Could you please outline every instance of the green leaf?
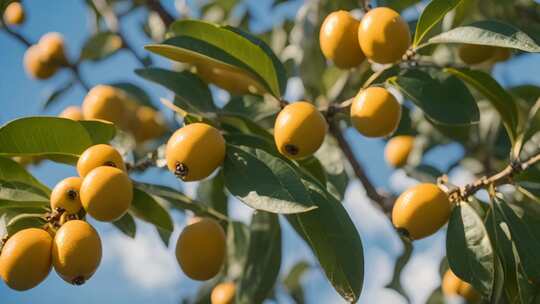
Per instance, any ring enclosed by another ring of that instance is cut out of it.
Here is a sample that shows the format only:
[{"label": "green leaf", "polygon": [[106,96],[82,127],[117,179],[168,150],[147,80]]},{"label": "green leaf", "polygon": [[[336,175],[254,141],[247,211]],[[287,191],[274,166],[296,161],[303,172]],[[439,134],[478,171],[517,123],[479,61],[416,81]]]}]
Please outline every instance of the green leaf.
[{"label": "green leaf", "polygon": [[166,233],[167,237],[163,239],[166,245],[168,245],[168,239],[174,228],[171,216],[163,206],[159,204],[155,197],[145,192],[144,189],[140,189],[135,183],[133,200],[130,209],[130,211],[134,216],[154,225],[160,233]]},{"label": "green leaf", "polygon": [[221,172],[210,179],[206,179],[200,182],[197,188],[197,200],[217,210],[221,213],[227,215],[228,213],[228,198],[225,192],[225,185],[223,176]]},{"label": "green leaf", "polygon": [[153,68],[139,69],[134,71],[135,73],[145,79],[161,85],[173,92],[175,95],[175,104],[184,109],[198,113],[215,112],[216,108],[213,102],[212,96],[208,87],[201,79],[191,72],[187,71],[178,72],[155,67]]},{"label": "green leaf", "polygon": [[531,105],[535,104],[540,97],[540,87],[533,85],[523,85],[519,86],[513,87],[509,89],[510,93],[517,97],[523,100],[528,104]]},{"label": "green leaf", "polygon": [[522,50],[526,52],[540,52],[540,46],[535,43],[535,41],[526,34],[513,26],[498,21],[488,20],[475,22],[466,26],[462,26],[440,34],[428,40],[428,44],[449,43],[458,43],[484,45]]},{"label": "green leaf", "polygon": [[296,263],[289,271],[287,275],[283,280],[283,284],[291,296],[297,304],[301,304],[305,302],[304,295],[304,291],[301,282],[302,277],[310,270],[311,265],[307,262],[302,260]]},{"label": "green leaf", "polygon": [[448,226],[446,242],[446,248],[449,265],[452,270],[457,276],[473,285],[475,289],[485,296],[491,296],[494,284],[495,266],[495,254],[487,231],[482,219],[478,215],[474,209],[466,202],[462,202],[455,206],[451,214]]},{"label": "green leaf", "polygon": [[250,230],[244,223],[237,221],[230,221],[227,226],[227,276],[232,279],[235,280],[241,277],[244,272],[246,263],[249,244]]},{"label": "green leaf", "polygon": [[472,70],[464,68],[460,69],[456,68],[447,68],[446,71],[456,76],[473,87],[486,97],[498,112],[502,119],[507,132],[511,140],[515,140],[518,121],[518,111],[516,102],[510,94],[494,79],[487,73],[479,70]]},{"label": "green leaf", "polygon": [[425,304],[445,304],[445,298],[442,292],[441,287],[439,287],[434,290],[433,291],[427,299]]},{"label": "green leaf", "polygon": [[7,232],[10,236],[24,229],[31,228],[41,228],[47,223],[42,214],[26,213],[22,213],[10,219],[6,226]]},{"label": "green leaf", "polygon": [[114,136],[115,130],[114,125],[105,122],[97,121],[74,121],[69,119],[53,117],[37,117],[27,117],[14,120],[0,127],[0,156],[13,156],[22,155],[52,157],[56,160],[64,162],[73,163],[77,161],[79,155],[87,148],[96,144],[108,142]]},{"label": "green leaf", "polygon": [[81,50],[80,59],[85,60],[97,61],[102,60],[110,56],[123,47],[123,43],[122,38],[117,34],[110,32],[98,32],[86,40]]},{"label": "green leaf", "polygon": [[419,70],[408,70],[402,75],[389,79],[389,82],[403,92],[406,97],[410,99],[434,122],[444,125],[467,125],[479,123],[479,109],[473,97],[467,88],[459,79],[454,76],[444,76],[445,78],[438,80],[433,78],[428,74]]},{"label": "green leaf", "polygon": [[413,44],[414,47],[418,46],[420,43],[434,26],[442,20],[446,14],[460,4],[462,0],[433,0],[425,7],[417,23],[416,28]]},{"label": "green leaf", "polygon": [[65,84],[60,87],[56,88],[47,94],[43,102],[42,108],[45,109],[57,101],[75,85],[76,81],[70,80],[72,81],[69,81]]},{"label": "green leaf", "polygon": [[228,145],[226,158],[224,163],[223,170],[226,186],[230,193],[252,208],[270,212],[286,214],[305,212],[315,208],[306,187],[303,185],[299,175],[288,163],[260,149],[253,149],[249,151],[236,146]]},{"label": "green leaf", "polygon": [[171,24],[170,33],[173,38],[169,38],[161,44],[153,44],[145,46],[148,50],[177,61],[203,64],[232,66],[240,68],[248,74],[254,75],[274,96],[280,97],[285,88],[280,86],[284,81],[285,76],[278,72],[283,70],[278,61],[267,54],[267,49],[261,41],[257,43],[247,38],[247,34],[240,34],[230,29],[202,21],[190,20],[181,20]]},{"label": "green leaf", "polygon": [[444,174],[440,170],[430,165],[424,164],[420,164],[416,166],[407,165],[403,168],[405,172],[408,176],[417,180],[421,182],[432,183],[436,183],[438,177],[442,176]]},{"label": "green leaf", "polygon": [[400,238],[403,246],[403,250],[400,256],[396,260],[394,266],[393,275],[391,281],[385,285],[385,288],[389,288],[395,291],[401,295],[409,303],[411,302],[409,297],[407,293],[404,289],[401,283],[401,275],[403,270],[409,261],[413,251],[413,247],[411,242],[401,237]]},{"label": "green leaf", "polygon": [[237,299],[238,303],[262,303],[270,293],[276,282],[281,264],[281,232],[278,215],[262,211],[255,211],[250,226],[249,248],[247,254],[247,258],[244,267],[244,272],[238,287]]},{"label": "green leaf", "polygon": [[0,209],[23,208],[43,208],[45,211],[49,205],[49,199],[47,195],[42,192],[43,191],[30,185],[19,182],[14,182],[0,181]]},{"label": "green leaf", "polygon": [[254,121],[259,121],[277,114],[280,110],[280,107],[274,102],[266,102],[261,96],[249,95],[243,96],[236,96],[232,97],[226,105],[222,108],[222,112],[227,114],[231,114],[238,115],[249,118]]},{"label": "green leaf", "polygon": [[399,12],[400,12],[409,7],[421,1],[422,0],[381,0],[376,3],[380,6],[382,6],[389,7]]},{"label": "green leaf", "polygon": [[523,220],[519,218],[513,210],[499,197],[495,196],[493,199],[494,204],[499,215],[507,224],[510,232],[510,238],[515,242],[519,258],[523,265],[523,268],[529,279],[535,282],[540,282],[540,261],[538,258],[538,253],[540,249],[540,237],[537,231],[533,230],[531,226],[526,224]]},{"label": "green leaf", "polygon": [[135,238],[136,234],[136,224],[134,219],[132,215],[128,213],[127,212],[124,216],[117,220],[112,223],[113,225],[126,235],[132,238]]},{"label": "green leaf", "polygon": [[323,167],[326,174],[327,181],[326,185],[328,190],[339,200],[343,200],[349,182],[349,178],[345,169],[344,162],[343,163],[344,156],[336,141],[333,137],[326,136],[324,142],[315,155]]},{"label": "green leaf", "polygon": [[50,195],[51,190],[43,184],[32,175],[21,165],[15,161],[9,158],[0,157],[0,181],[11,182],[18,182],[30,185],[41,190],[41,191],[47,195]]},{"label": "green leaf", "polygon": [[172,208],[180,210],[191,210],[195,215],[203,217],[209,217],[221,221],[226,221],[228,220],[227,216],[204,204],[191,199],[177,190],[165,186],[149,184],[138,182],[136,187],[154,196],[160,197],[170,203]]},{"label": "green leaf", "polygon": [[353,303],[358,300],[362,288],[364,275],[364,264],[362,243],[359,235],[352,221],[343,206],[329,194],[321,193],[317,186],[304,181],[310,185],[310,195],[318,208],[309,212],[291,215],[287,215],[288,220],[296,231],[308,244],[318,260],[330,282],[336,290],[346,301]]},{"label": "green leaf", "polygon": [[222,127],[227,128],[228,132],[233,132],[230,127],[234,128],[234,131],[246,134],[255,135],[272,143],[274,142],[273,137],[268,131],[253,121],[249,118],[243,116],[230,114],[221,114],[218,118],[222,125]]},{"label": "green leaf", "polygon": [[157,109],[155,105],[152,103],[151,98],[145,90],[138,86],[132,83],[128,82],[115,82],[108,85],[115,87],[124,91],[129,94],[132,99],[136,102],[142,105],[145,105],[155,109]]}]

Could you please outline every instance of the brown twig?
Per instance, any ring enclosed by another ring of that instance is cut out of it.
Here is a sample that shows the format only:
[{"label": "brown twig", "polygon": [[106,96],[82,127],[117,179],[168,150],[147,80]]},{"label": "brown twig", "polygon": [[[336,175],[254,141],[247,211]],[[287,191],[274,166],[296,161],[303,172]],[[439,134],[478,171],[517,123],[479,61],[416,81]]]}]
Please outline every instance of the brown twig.
[{"label": "brown twig", "polygon": [[469,196],[473,195],[478,191],[493,185],[496,186],[513,183],[513,177],[517,174],[540,162],[540,152],[524,161],[518,161],[509,165],[501,171],[489,177],[483,177],[473,183],[454,189],[448,193],[449,197],[452,202],[458,202],[466,200]]},{"label": "brown twig", "polygon": [[27,47],[29,47],[33,44],[31,42],[18,32],[14,31],[7,26],[4,22],[2,19],[0,22],[3,30],[9,35],[16,39]]},{"label": "brown twig", "polygon": [[159,0],[147,0],[146,5],[149,9],[155,12],[159,15],[166,27],[169,27],[172,22],[173,22],[175,18],[162,6]]},{"label": "brown twig", "polygon": [[361,164],[357,160],[349,144],[346,140],[336,121],[332,121],[330,124],[330,132],[336,139],[339,145],[352,167],[355,174],[358,178],[366,191],[366,195],[388,216],[390,217],[393,206],[393,198],[382,194],[377,190],[370,180]]}]

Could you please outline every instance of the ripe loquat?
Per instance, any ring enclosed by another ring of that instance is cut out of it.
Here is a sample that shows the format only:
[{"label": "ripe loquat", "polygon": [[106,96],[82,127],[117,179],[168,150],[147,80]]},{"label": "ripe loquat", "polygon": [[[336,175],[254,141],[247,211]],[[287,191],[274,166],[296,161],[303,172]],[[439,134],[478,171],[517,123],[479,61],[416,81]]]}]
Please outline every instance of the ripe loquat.
[{"label": "ripe loquat", "polygon": [[60,208],[67,214],[75,214],[79,212],[82,207],[79,194],[82,182],[82,178],[78,177],[68,177],[57,184],[54,188],[51,194],[50,199],[51,209],[56,210]]},{"label": "ripe loquat", "polygon": [[51,64],[45,56],[40,46],[36,44],[29,47],[25,52],[23,62],[24,67],[27,74],[33,78],[38,79],[47,79],[54,75],[58,69],[56,65]]},{"label": "ripe loquat", "polygon": [[231,282],[224,282],[226,283],[221,283],[214,287],[214,288],[211,293],[211,304],[233,304],[235,299],[236,287],[235,283]]},{"label": "ripe loquat", "polygon": [[398,127],[401,116],[401,106],[395,98],[387,89],[380,87],[370,87],[359,91],[352,104],[350,113],[351,117],[351,122],[356,129],[362,134],[367,137],[382,137],[387,136],[394,132]]},{"label": "ripe loquat", "polygon": [[96,119],[105,120],[113,123],[121,129],[127,129],[129,120],[130,111],[127,111],[125,105],[125,101],[128,97],[122,90],[108,85],[97,85],[90,90],[84,99],[82,106],[83,116],[87,119]]},{"label": "ripe loquat", "polygon": [[84,177],[92,170],[98,167],[103,166],[109,166],[117,168],[123,171],[127,171],[122,157],[118,151],[113,147],[109,145],[103,144],[99,144],[90,147],[85,150],[81,155],[78,160],[77,165],[77,169],[79,176]]},{"label": "ripe loquat", "polygon": [[384,155],[387,163],[392,166],[398,168],[406,165],[407,161],[412,150],[414,146],[414,137],[407,135],[400,135],[392,138],[386,143]]},{"label": "ripe loquat", "polygon": [[462,280],[453,273],[451,269],[448,269],[443,277],[441,286],[443,294],[448,297],[456,296],[457,295],[462,297],[470,302],[474,302],[479,300],[480,296],[478,292],[468,283]]},{"label": "ripe loquat", "polygon": [[67,106],[59,115],[59,117],[70,119],[77,121],[85,119],[83,118],[82,109],[78,106]]},{"label": "ripe loquat", "polygon": [[6,8],[4,12],[3,18],[5,23],[8,25],[19,25],[23,23],[25,19],[25,12],[23,7],[21,3],[19,2],[11,2]]},{"label": "ripe loquat", "polygon": [[495,54],[495,48],[490,46],[469,44],[464,44],[459,47],[458,54],[459,58],[465,63],[469,65],[474,65],[482,63],[492,58]]}]

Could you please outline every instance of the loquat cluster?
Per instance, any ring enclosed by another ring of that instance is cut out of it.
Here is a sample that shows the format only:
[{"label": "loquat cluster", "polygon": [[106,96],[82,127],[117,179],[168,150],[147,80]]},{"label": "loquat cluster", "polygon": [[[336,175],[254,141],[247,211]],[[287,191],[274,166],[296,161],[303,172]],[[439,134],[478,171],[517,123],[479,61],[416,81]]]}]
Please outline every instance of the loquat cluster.
[{"label": "loquat cluster", "polygon": [[65,48],[63,36],[60,34],[53,31],[42,36],[38,42],[38,43],[31,46],[25,52],[23,61],[24,67],[28,75],[37,79],[47,79],[54,75],[59,69],[68,65],[68,62],[65,53]]}]

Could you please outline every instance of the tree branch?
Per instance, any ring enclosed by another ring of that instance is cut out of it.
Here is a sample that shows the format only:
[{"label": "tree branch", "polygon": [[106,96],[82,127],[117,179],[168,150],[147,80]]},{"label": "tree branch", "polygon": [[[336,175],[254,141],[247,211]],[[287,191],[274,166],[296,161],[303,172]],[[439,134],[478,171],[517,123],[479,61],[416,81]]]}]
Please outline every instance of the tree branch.
[{"label": "tree branch", "polygon": [[33,44],[31,42],[19,33],[14,31],[7,26],[4,22],[2,19],[0,22],[4,31],[9,35],[16,39],[27,47],[29,47]]},{"label": "tree branch", "polygon": [[501,171],[489,177],[484,177],[470,184],[452,190],[448,193],[449,197],[452,202],[457,202],[466,200],[469,196],[473,195],[480,190],[492,185],[496,186],[513,183],[512,179],[517,174],[540,162],[540,152],[535,155],[522,162],[516,162],[509,165]]},{"label": "tree branch", "polygon": [[356,176],[360,181],[364,188],[368,197],[390,218],[393,206],[393,198],[379,193],[366,174],[364,169],[360,163],[357,160],[349,144],[346,140],[338,125],[338,122],[334,120],[330,124],[330,132],[336,139],[339,146],[342,150],[352,167]]},{"label": "tree branch", "polygon": [[147,0],[146,5],[149,9],[155,12],[159,15],[166,27],[169,27],[172,22],[173,22],[175,18],[162,6],[159,0]]}]

